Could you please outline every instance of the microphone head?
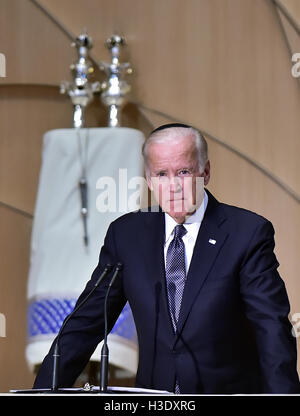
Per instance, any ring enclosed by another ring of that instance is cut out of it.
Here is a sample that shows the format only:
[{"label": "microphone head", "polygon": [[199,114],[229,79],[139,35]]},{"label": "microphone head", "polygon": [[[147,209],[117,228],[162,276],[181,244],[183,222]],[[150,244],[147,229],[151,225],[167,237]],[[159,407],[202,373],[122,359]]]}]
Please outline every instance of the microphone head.
[{"label": "microphone head", "polygon": [[123,264],[120,262],[118,262],[116,266],[116,270],[120,271],[121,270],[123,269]]}]

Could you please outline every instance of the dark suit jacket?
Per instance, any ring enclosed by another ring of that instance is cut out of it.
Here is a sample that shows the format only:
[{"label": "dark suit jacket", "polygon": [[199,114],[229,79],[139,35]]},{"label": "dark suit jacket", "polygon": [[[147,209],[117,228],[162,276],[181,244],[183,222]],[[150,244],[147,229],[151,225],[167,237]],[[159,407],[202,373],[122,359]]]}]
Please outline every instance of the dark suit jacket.
[{"label": "dark suit jacket", "polygon": [[[174,333],[168,307],[165,280],[163,248],[164,240],[164,214],[160,212],[138,212],[124,215],[110,225],[100,255],[99,263],[78,302],[86,296],[106,264],[122,262],[125,268],[111,289],[109,301],[109,326],[111,330],[127,299],[131,306],[137,330],[139,345],[139,363],[136,380],[136,386],[174,391],[175,375],[180,383],[181,393],[227,394],[244,393],[296,393],[300,391],[296,365],[296,342],[291,333],[291,325],[288,320],[289,303],[284,284],[277,271],[278,263],[274,254],[274,231],[271,223],[262,217],[249,211],[220,203],[208,192],[209,200],[206,212],[197,238],[184,292],[178,325],[178,334]],[[59,374],[59,385],[63,387],[71,386],[87,363],[96,346],[104,338],[103,303],[109,280],[107,278],[86,304],[66,326],[61,341],[61,358]],[[52,354],[51,350],[43,363],[35,381],[35,388],[51,387]],[[215,244],[210,244],[209,239],[217,240]]]}]

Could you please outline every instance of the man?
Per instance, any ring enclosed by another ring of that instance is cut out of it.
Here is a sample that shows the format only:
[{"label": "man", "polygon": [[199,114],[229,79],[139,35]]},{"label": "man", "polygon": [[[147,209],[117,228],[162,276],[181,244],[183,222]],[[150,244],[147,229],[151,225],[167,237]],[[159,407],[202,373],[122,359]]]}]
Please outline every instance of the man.
[{"label": "man", "polygon": [[[201,184],[206,186],[210,178],[210,165],[207,155],[207,142],[195,128],[181,124],[168,124],[155,129],[145,143],[143,148],[147,181],[161,207],[160,212],[137,212],[124,215],[110,225],[100,255],[99,263],[78,302],[82,300],[91,289],[107,263],[114,264],[123,263],[123,272],[112,286],[109,299],[109,328],[111,329],[128,299],[135,321],[139,344],[139,364],[136,379],[137,386],[184,393],[215,394],[300,393],[298,374],[296,370],[296,346],[288,319],[289,303],[284,284],[277,271],[278,263],[274,254],[274,229],[269,221],[249,211],[219,203]],[[59,386],[70,387],[87,363],[96,346],[104,336],[103,304],[109,281],[107,278],[85,305],[68,323],[60,340],[61,358],[59,373]],[[51,387],[52,349],[41,366],[34,388]]]}]

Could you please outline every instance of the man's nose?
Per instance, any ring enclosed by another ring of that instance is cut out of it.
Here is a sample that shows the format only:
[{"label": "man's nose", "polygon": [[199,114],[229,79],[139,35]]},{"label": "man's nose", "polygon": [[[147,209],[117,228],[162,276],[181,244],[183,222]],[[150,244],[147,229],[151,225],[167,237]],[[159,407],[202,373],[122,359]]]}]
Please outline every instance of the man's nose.
[{"label": "man's nose", "polygon": [[181,179],[176,176],[171,176],[173,177],[169,177],[169,186],[170,192],[176,193],[174,192],[180,192],[182,189]]}]

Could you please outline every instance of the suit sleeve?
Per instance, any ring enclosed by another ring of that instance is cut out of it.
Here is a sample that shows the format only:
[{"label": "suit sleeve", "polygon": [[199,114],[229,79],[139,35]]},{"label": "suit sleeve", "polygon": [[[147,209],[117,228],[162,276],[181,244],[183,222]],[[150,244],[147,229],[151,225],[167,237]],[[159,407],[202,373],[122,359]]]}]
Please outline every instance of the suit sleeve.
[{"label": "suit sleeve", "polygon": [[[110,274],[99,286],[85,304],[75,314],[66,325],[59,342],[60,348],[60,356],[58,376],[58,381],[59,387],[71,387],[85,367],[98,344],[104,338],[104,304],[105,296],[111,276]],[[84,290],[78,299],[75,307],[85,298],[92,288],[107,264],[115,265],[119,260],[115,248],[113,222],[109,228],[102,248],[100,254],[98,264]],[[110,331],[122,310],[126,302],[122,287],[122,275],[119,275],[111,289],[108,304],[109,317],[108,318],[108,330]],[[34,384],[34,388],[50,388],[52,378],[54,341],[48,354],[45,358],[38,373]]]},{"label": "suit sleeve", "polygon": [[268,221],[259,224],[253,234],[241,269],[240,288],[245,307],[247,317],[251,323],[254,331],[260,362],[262,382],[265,393],[300,393],[299,379],[296,368],[297,362],[296,341],[292,333],[292,327],[288,319],[290,308],[287,294],[284,283],[277,270],[279,264],[274,253],[274,230],[272,224]]}]

